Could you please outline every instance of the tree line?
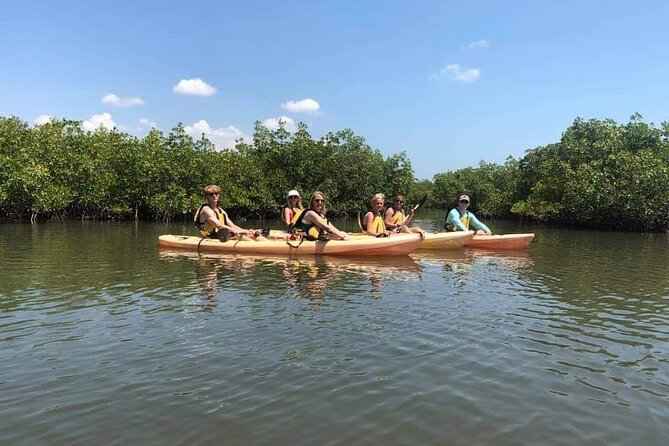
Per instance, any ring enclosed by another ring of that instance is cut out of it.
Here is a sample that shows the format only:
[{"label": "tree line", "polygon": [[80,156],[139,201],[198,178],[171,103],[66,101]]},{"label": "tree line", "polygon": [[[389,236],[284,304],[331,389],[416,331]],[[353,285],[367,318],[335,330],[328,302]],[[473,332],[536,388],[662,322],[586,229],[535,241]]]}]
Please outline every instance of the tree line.
[{"label": "tree line", "polygon": [[193,139],[180,123],[167,133],[154,128],[143,138],[114,130],[84,131],[78,121],[56,120],[32,127],[17,117],[0,117],[0,217],[4,220],[71,219],[150,219],[165,220],[190,217],[203,201],[202,190],[206,184],[219,184],[223,190],[219,203],[233,215],[248,217],[266,217],[279,215],[289,189],[299,189],[306,201],[311,191],[320,190],[326,194],[329,209],[337,215],[365,207],[375,192],[382,191],[389,194],[403,193],[411,188],[414,178],[412,165],[404,152],[386,157],[366,144],[364,139],[348,130],[329,133],[320,139],[313,139],[304,123],[292,134],[283,127],[273,131],[256,122],[252,143],[238,141],[234,150],[218,151],[207,138]]},{"label": "tree line", "polygon": [[459,193],[467,193],[472,199],[472,210],[488,217],[527,219],[600,228],[639,231],[669,231],[669,122],[657,128],[635,113],[625,125],[614,121],[577,118],[557,142],[532,149],[519,159],[509,157],[504,164],[488,163],[435,175],[433,179],[416,181],[410,160],[404,151],[385,157],[350,130],[342,130],[314,139],[302,122],[293,134],[281,126],[274,131],[256,123],[252,141],[239,140],[234,150],[217,150],[207,138],[191,138],[180,123],[167,133],[154,129],[141,138],[116,130],[84,131],[79,121],[55,120],[34,127],[16,117],[0,117],[0,220],[73,219],[122,219],[165,220],[190,217],[202,202],[202,186],[217,183],[223,188],[220,204],[238,217],[278,217],[288,189],[298,188],[306,202],[310,193],[319,189],[326,194],[329,210],[335,214],[353,214],[368,207],[372,195],[380,191],[390,197],[403,193],[411,203],[428,193],[428,207],[450,209]]}]

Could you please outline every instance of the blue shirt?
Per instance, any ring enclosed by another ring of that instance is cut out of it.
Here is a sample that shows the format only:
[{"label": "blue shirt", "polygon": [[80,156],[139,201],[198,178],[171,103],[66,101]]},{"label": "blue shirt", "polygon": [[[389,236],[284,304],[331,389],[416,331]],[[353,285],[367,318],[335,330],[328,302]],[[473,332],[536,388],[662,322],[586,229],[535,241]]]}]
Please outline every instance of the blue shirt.
[{"label": "blue shirt", "polygon": [[[453,208],[447,215],[446,222],[446,226],[449,230],[456,226],[457,230],[466,231],[468,230],[460,220],[461,214],[458,208]],[[482,230],[487,232],[491,232],[489,228],[486,225],[479,221],[473,213],[466,210],[462,213],[463,217],[465,214],[469,219],[470,229],[478,230]]]}]

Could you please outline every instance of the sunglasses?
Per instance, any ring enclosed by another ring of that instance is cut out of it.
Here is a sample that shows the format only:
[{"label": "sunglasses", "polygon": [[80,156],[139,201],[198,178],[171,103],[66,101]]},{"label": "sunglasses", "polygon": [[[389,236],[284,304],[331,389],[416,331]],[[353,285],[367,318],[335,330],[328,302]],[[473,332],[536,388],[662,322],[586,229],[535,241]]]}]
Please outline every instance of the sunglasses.
[{"label": "sunglasses", "polygon": [[403,204],[405,202],[402,200],[395,200],[395,203]]},{"label": "sunglasses", "polygon": [[465,200],[460,200],[459,203],[469,203],[469,201]]},{"label": "sunglasses", "polygon": [[296,196],[290,196],[287,198],[292,199],[296,199],[300,197]]},{"label": "sunglasses", "polygon": [[207,196],[219,196],[220,194],[220,192],[209,192],[208,191]]},{"label": "sunglasses", "polygon": [[317,203],[324,203],[325,201],[325,199],[314,199],[313,201]]}]

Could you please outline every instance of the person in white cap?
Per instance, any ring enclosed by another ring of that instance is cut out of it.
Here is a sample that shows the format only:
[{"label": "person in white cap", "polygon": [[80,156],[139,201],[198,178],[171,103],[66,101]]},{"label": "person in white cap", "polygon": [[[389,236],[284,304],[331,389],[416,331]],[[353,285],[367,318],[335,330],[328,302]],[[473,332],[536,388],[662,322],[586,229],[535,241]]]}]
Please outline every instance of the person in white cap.
[{"label": "person in white cap", "polygon": [[470,203],[469,195],[459,195],[457,207],[453,208],[446,216],[446,220],[445,229],[452,231],[466,231],[470,230],[470,227],[478,233],[476,234],[486,234],[491,235],[492,231],[484,224],[477,219],[475,215],[467,210]]},{"label": "person in white cap", "polygon": [[289,232],[293,229],[295,223],[304,209],[302,204],[300,195],[297,190],[290,190],[287,195],[287,201],[283,208],[282,215],[282,219],[286,226],[286,231]]}]

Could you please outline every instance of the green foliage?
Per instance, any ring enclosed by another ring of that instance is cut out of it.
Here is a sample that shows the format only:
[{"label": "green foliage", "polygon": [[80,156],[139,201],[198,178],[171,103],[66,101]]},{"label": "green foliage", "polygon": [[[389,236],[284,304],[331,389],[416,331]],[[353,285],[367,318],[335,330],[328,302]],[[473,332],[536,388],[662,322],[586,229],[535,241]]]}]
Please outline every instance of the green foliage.
[{"label": "green foliage", "polygon": [[295,133],[287,132],[282,122],[277,130],[271,130],[256,122],[253,145],[240,140],[235,149],[218,151],[205,137],[194,140],[179,122],[167,135],[154,128],[142,139],[118,131],[101,128],[92,132],[81,130],[80,122],[62,120],[32,127],[15,117],[0,117],[0,219],[65,218],[113,218],[156,219],[189,218],[202,202],[202,188],[210,183],[222,186],[221,205],[235,216],[278,216],[289,189],[298,188],[307,203],[311,193],[319,189],[327,194],[329,210],[335,213],[353,213],[367,207],[374,193],[408,193],[414,180],[411,164],[404,152],[384,158],[379,151],[369,147],[363,138],[348,130],[331,133],[320,139],[312,138],[305,124],[300,123]]},{"label": "green foliage", "polygon": [[17,117],[0,117],[0,219],[18,220],[77,218],[158,219],[189,218],[202,201],[201,189],[209,183],[222,186],[221,205],[236,216],[278,216],[289,189],[299,189],[306,205],[312,192],[322,190],[328,198],[328,209],[338,215],[367,209],[374,194],[382,191],[388,197],[403,193],[410,204],[428,193],[427,207],[451,208],[460,194],[466,193],[472,198],[472,210],[485,216],[526,218],[604,228],[652,231],[669,231],[669,123],[663,122],[659,128],[644,122],[638,113],[622,126],[612,120],[576,119],[557,142],[528,150],[520,160],[509,157],[503,165],[488,163],[435,175],[433,181],[415,181],[411,162],[404,151],[385,158],[351,130],[332,132],[317,140],[311,136],[305,123],[298,124],[297,132],[289,133],[282,122],[275,131],[256,123],[252,144],[239,140],[235,149],[218,151],[206,137],[194,140],[180,123],[167,134],[155,129],[142,138],[103,128],[87,133],[77,121],[58,120],[32,127]]},{"label": "green foliage", "polygon": [[634,114],[628,124],[620,125],[609,119],[585,121],[579,118],[565,131],[559,142],[530,150],[519,161],[509,157],[503,166],[481,162],[478,168],[468,168],[436,175],[434,179],[434,193],[436,204],[450,208],[459,194],[466,193],[472,198],[472,209],[486,215],[506,217],[511,215],[554,222],[561,222],[602,228],[653,231],[669,231],[669,125],[663,122],[661,130],[643,122],[640,115]]}]

